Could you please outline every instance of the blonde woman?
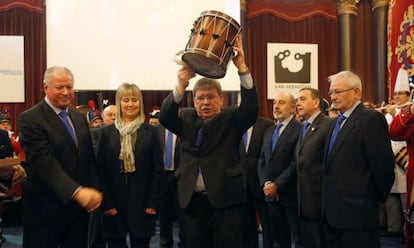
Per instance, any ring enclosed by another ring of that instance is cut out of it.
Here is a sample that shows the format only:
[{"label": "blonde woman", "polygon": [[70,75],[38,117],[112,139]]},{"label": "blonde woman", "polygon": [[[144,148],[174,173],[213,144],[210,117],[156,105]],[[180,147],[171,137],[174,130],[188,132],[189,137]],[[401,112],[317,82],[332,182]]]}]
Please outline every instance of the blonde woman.
[{"label": "blonde woman", "polygon": [[126,247],[126,235],[130,236],[130,248],[149,248],[150,238],[155,234],[155,216],[159,199],[159,179],[163,172],[162,151],[157,129],[145,122],[145,117],[142,94],[138,86],[134,84],[124,83],[117,89],[116,96],[117,119],[114,124],[103,127],[98,150],[98,158],[102,190],[104,194],[102,209],[104,214],[103,221],[103,237],[107,240],[109,248]]}]

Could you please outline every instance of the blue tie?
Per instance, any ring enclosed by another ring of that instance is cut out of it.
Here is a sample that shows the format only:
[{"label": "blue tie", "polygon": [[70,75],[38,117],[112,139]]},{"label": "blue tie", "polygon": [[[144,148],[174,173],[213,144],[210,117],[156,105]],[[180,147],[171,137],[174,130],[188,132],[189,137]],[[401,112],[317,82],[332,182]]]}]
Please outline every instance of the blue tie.
[{"label": "blue tie", "polygon": [[335,124],[335,126],[332,134],[330,140],[329,145],[328,154],[330,154],[331,150],[339,132],[340,131],[342,122],[346,119],[346,117],[342,115],[339,115]]},{"label": "blue tie", "polygon": [[301,136],[302,142],[305,136],[306,136],[307,130],[311,123],[306,121],[304,124],[302,131],[302,138]]},{"label": "blue tie", "polygon": [[279,133],[280,129],[283,125],[282,123],[278,123],[273,134],[272,139],[272,151],[273,151],[277,142],[279,138]]},{"label": "blue tie", "polygon": [[247,151],[247,137],[248,131],[246,131],[243,135],[242,137],[243,143],[244,146]]},{"label": "blue tie", "polygon": [[167,169],[171,168],[172,164],[172,153],[173,139],[173,135],[171,131],[167,131],[166,145],[165,152],[165,164],[164,164]]},{"label": "blue tie", "polygon": [[201,144],[202,138],[202,133],[203,127],[200,127],[197,133],[197,135],[195,144],[198,148]]},{"label": "blue tie", "polygon": [[76,139],[73,128],[70,123],[68,117],[68,113],[64,110],[65,111],[61,111],[59,114],[62,119],[63,122],[73,141],[76,143]]}]

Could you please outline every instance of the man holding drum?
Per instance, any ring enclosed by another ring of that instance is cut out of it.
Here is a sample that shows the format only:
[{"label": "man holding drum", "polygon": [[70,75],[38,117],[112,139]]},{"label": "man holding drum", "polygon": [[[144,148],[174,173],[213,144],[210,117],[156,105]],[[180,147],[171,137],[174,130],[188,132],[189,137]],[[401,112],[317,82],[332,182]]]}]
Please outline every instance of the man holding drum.
[{"label": "man holding drum", "polygon": [[209,78],[202,78],[195,83],[193,90],[193,100],[195,108],[185,108],[178,114],[181,101],[191,78],[195,77],[195,71],[187,65],[178,70],[178,82],[174,90],[165,99],[160,111],[160,120],[163,125],[181,138],[180,171],[178,178],[178,194],[180,205],[183,210],[183,227],[185,247],[245,247],[243,240],[243,233],[245,224],[246,208],[245,203],[246,197],[239,155],[239,148],[243,133],[256,122],[258,110],[258,100],[252,77],[246,64],[241,37],[237,36],[233,48],[237,55],[232,58],[240,76],[241,92],[241,105],[236,108],[222,108],[223,98],[220,83],[216,80]]}]

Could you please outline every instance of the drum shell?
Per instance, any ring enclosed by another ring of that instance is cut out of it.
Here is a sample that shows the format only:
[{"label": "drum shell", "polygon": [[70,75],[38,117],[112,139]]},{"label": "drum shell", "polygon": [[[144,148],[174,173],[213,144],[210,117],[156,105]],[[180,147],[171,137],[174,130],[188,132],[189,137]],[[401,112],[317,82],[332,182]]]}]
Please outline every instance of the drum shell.
[{"label": "drum shell", "polygon": [[206,77],[215,78],[220,78],[224,77],[226,72],[228,63],[232,56],[233,52],[232,45],[233,47],[236,37],[240,34],[241,30],[240,25],[231,17],[219,11],[204,11],[195,23],[195,25],[181,59],[195,69],[195,72]]}]

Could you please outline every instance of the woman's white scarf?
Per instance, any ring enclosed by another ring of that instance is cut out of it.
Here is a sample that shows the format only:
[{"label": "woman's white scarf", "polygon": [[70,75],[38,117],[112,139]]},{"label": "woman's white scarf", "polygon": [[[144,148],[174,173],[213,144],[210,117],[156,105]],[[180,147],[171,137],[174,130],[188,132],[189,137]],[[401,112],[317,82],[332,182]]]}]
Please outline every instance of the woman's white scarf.
[{"label": "woman's white scarf", "polygon": [[124,173],[130,173],[135,171],[136,170],[135,165],[135,158],[132,143],[132,134],[137,131],[140,126],[144,123],[137,118],[132,122],[128,124],[126,124],[120,120],[115,120],[115,125],[118,130],[120,134],[120,140],[121,148],[119,156],[119,159],[123,161],[124,167]]}]

